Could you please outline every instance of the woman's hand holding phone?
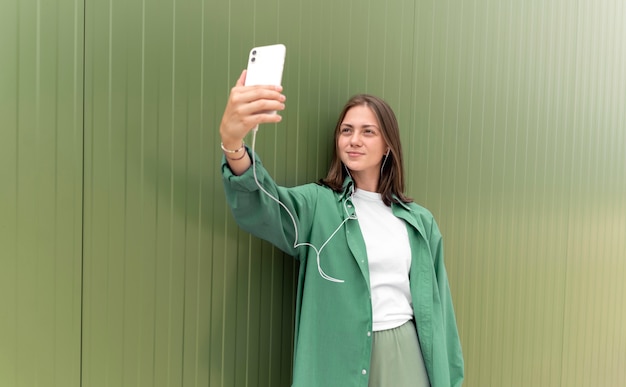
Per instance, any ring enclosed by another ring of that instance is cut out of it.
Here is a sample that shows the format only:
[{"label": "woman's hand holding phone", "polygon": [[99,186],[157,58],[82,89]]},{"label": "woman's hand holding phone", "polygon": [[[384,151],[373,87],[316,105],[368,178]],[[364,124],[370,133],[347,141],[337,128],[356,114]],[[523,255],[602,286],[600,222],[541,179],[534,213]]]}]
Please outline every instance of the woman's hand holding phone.
[{"label": "woman's hand holding phone", "polygon": [[[268,46],[256,47],[250,51],[248,65],[248,69],[243,71],[231,91],[220,126],[220,133],[222,140],[222,146],[229,164],[234,173],[239,174],[244,172],[249,167],[251,162],[243,146],[243,140],[250,131],[257,128],[259,124],[280,122],[282,118],[277,112],[285,109],[285,97],[282,93],[282,77],[286,48],[281,44]],[[240,152],[245,152],[240,156]]]},{"label": "woman's hand holding phone", "polygon": [[[245,136],[253,129],[257,128],[259,124],[280,122],[283,118],[275,111],[281,111],[285,109],[285,97],[282,93],[282,86],[265,86],[259,85],[245,86],[246,71],[245,69],[232,89],[220,125],[220,132],[223,148],[230,150],[236,150],[242,147]],[[246,171],[251,164],[250,158],[246,156],[236,161],[227,157],[229,165],[235,174],[240,174]]]},{"label": "woman's hand holding phone", "polygon": [[249,132],[260,124],[267,123],[277,123],[281,121],[282,117],[278,114],[274,114],[273,111],[282,111],[285,107],[285,97],[281,92],[283,86],[263,86],[259,85],[251,86],[244,86],[246,73],[244,69],[236,84],[232,89],[222,119],[220,127],[220,132],[225,148],[228,143],[235,142],[234,146],[240,146],[242,140]]}]

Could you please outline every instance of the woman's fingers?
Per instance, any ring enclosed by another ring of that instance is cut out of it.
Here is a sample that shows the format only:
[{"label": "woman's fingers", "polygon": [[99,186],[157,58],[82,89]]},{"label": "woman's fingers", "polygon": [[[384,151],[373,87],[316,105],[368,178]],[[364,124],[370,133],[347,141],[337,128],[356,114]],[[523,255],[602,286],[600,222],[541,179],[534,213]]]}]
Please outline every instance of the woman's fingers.
[{"label": "woman's fingers", "polygon": [[253,115],[257,115],[271,111],[281,111],[285,109],[285,104],[279,101],[271,99],[259,99],[239,106],[238,113],[244,116]]},{"label": "woman's fingers", "polygon": [[229,100],[229,104],[244,104],[253,102],[257,100],[265,99],[270,100],[284,101],[285,97],[281,93],[283,87],[277,86],[235,86],[231,91]]},{"label": "woman's fingers", "polygon": [[275,87],[269,87],[255,86],[253,87],[245,87],[233,89],[227,108],[227,110],[232,109],[235,114],[242,116],[248,116],[261,114],[270,111],[282,111],[285,107],[284,102],[286,98]]},{"label": "woman's fingers", "polygon": [[282,118],[278,115],[270,112],[281,111],[285,108],[284,102],[286,97],[281,94],[282,87],[278,86],[241,86],[245,80],[246,73],[244,69],[235,86],[231,91],[220,128],[221,135],[233,138],[243,138],[252,129],[258,125],[264,123],[275,123],[280,122]]},{"label": "woman's fingers", "polygon": [[236,86],[244,86],[247,73],[247,71],[245,68],[240,75],[240,76],[236,83]]},{"label": "woman's fingers", "polygon": [[281,122],[282,118],[279,114],[274,113],[269,109],[278,110],[283,110],[279,107],[273,108],[272,105],[265,105],[268,107],[264,110],[255,109],[255,112],[250,114],[237,114],[229,124],[227,124],[233,132],[240,133],[240,137],[245,137],[248,131],[260,124]]}]

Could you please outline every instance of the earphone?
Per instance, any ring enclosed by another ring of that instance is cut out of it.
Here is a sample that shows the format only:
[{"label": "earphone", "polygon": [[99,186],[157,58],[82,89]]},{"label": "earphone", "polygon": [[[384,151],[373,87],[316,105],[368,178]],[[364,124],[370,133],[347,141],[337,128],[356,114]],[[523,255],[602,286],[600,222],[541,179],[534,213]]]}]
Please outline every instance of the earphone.
[{"label": "earphone", "polygon": [[380,173],[381,177],[383,174],[383,169],[388,158],[390,153],[390,148],[388,148],[386,153],[385,154],[384,158],[381,164]]},{"label": "earphone", "polygon": [[[312,244],[307,242],[298,242],[298,228],[294,217],[285,204],[264,189],[258,180],[256,172],[255,149],[256,136],[258,129],[258,124],[253,130],[252,146],[251,151],[251,159],[254,179],[257,185],[262,192],[282,207],[288,214],[293,224],[295,237],[294,238],[293,247],[296,248],[304,246],[311,247],[316,252],[317,268],[321,277],[329,281],[338,283],[342,283],[345,281],[330,276],[325,273],[321,267],[320,258],[321,253],[324,248],[348,220],[356,220],[357,216],[349,213],[344,200],[343,204],[344,210],[348,216],[339,225],[325,242],[321,245],[319,249]],[[354,193],[354,189],[351,186],[351,197]]]}]

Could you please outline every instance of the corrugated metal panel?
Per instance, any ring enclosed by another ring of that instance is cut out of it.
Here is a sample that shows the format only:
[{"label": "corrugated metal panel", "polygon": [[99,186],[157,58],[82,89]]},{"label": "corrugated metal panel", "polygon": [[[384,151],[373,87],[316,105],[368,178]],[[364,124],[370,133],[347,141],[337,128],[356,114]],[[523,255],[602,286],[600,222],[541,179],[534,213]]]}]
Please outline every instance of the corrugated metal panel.
[{"label": "corrugated metal panel", "polygon": [[174,87],[171,30],[173,7],[165,4],[149,15],[141,2],[89,2],[86,7],[85,249],[85,261],[83,381],[84,385],[146,386],[181,385],[184,343],[185,281],[187,256],[186,245],[186,126],[174,117]]},{"label": "corrugated metal panel", "polygon": [[69,1],[49,2],[22,2],[9,0],[0,3],[0,181],[0,303],[2,310],[0,321],[0,386],[78,386],[80,382],[80,319],[82,208],[82,61],[83,35],[82,3]]},{"label": "corrugated metal panel", "polygon": [[229,19],[227,3],[114,1],[88,3],[86,21],[86,63],[85,266],[83,384],[91,386],[197,386],[288,385],[291,365],[294,261],[237,229],[225,205],[218,169],[220,155],[217,129],[226,97],[236,76],[229,72],[229,50],[233,52],[233,61],[245,65],[247,52],[228,39],[227,23],[251,25],[253,18],[247,14]]},{"label": "corrugated metal panel", "polygon": [[440,2],[417,5],[416,102],[413,120],[416,133],[408,146],[411,192],[437,215],[445,235],[448,266],[466,358],[468,386],[610,386],[625,384],[626,329],[623,323],[626,306],[626,289],[623,284],[626,265],[626,151],[624,113],[626,87],[624,71],[625,12],[622,2],[477,2]]},{"label": "corrugated metal panel", "polygon": [[570,154],[572,168],[571,181],[571,208],[567,249],[568,255],[565,313],[562,380],[563,385],[579,386],[600,385],[626,385],[626,308],[626,219],[626,114],[626,8],[621,1],[587,2],[580,3],[578,11],[575,94],[572,110],[574,133]]}]

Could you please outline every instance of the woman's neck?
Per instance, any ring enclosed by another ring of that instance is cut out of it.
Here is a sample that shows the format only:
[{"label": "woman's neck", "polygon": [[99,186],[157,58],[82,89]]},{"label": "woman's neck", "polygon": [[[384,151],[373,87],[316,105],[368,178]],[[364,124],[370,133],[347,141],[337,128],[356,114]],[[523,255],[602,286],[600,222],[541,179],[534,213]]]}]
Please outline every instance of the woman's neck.
[{"label": "woman's neck", "polygon": [[367,176],[367,173],[351,172],[351,175],[356,187],[362,190],[372,192],[378,192],[378,181],[379,177],[378,175],[374,176]]}]

